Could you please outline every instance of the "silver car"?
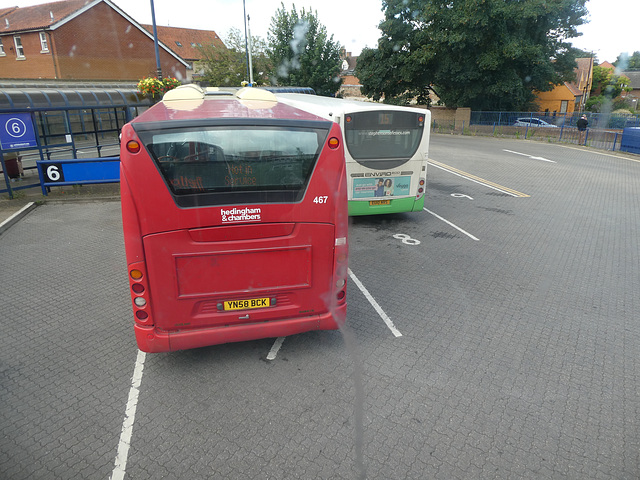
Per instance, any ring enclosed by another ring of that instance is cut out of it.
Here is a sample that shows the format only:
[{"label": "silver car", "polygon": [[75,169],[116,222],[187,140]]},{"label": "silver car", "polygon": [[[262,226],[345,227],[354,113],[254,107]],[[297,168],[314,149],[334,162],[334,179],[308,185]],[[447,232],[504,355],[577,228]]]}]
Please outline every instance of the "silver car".
[{"label": "silver car", "polygon": [[528,117],[524,118],[518,118],[514,125],[514,126],[527,127],[537,127],[554,128],[558,128],[557,126],[549,123],[543,120],[537,118]]}]

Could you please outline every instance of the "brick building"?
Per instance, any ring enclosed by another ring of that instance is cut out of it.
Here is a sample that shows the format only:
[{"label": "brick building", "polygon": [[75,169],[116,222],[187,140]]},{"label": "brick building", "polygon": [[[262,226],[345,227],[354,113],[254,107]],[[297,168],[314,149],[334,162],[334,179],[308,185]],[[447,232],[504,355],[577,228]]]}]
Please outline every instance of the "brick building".
[{"label": "brick building", "polygon": [[[133,81],[156,73],[156,61],[153,35],[109,0],[67,0],[22,8],[14,7],[0,9],[0,79],[45,79],[68,80]],[[159,46],[161,67],[164,76],[172,76],[184,81],[188,78],[189,63],[161,42]]]},{"label": "brick building", "polygon": [[[213,44],[217,48],[227,49],[222,41],[214,31],[202,30],[174,27],[156,26],[156,29],[159,41],[172,50],[184,60],[186,61],[189,66],[187,70],[187,81],[191,81],[198,78],[202,73],[199,69],[197,63],[202,57],[200,50],[201,47]],[[153,29],[152,25],[142,25],[148,32],[152,33]]]}]

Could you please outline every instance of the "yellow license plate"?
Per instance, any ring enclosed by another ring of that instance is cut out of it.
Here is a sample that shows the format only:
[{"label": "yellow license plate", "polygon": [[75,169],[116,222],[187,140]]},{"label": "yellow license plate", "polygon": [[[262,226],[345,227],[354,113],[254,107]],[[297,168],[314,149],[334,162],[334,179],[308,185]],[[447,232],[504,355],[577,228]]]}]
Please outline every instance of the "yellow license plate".
[{"label": "yellow license plate", "polygon": [[224,302],[224,310],[226,311],[239,310],[259,308],[270,307],[270,298],[257,298],[255,299],[237,300]]},{"label": "yellow license plate", "polygon": [[375,200],[369,202],[370,206],[381,205],[390,205],[391,200]]}]

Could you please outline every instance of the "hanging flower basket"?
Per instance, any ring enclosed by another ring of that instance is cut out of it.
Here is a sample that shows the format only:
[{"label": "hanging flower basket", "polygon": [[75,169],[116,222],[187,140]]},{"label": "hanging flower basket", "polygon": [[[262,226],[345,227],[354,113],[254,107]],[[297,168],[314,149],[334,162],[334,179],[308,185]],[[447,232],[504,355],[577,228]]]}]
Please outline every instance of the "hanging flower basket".
[{"label": "hanging flower basket", "polygon": [[181,82],[175,78],[169,77],[160,79],[156,77],[144,77],[138,82],[137,87],[140,92],[151,99],[153,103],[159,101],[166,92],[175,88],[181,84]]}]

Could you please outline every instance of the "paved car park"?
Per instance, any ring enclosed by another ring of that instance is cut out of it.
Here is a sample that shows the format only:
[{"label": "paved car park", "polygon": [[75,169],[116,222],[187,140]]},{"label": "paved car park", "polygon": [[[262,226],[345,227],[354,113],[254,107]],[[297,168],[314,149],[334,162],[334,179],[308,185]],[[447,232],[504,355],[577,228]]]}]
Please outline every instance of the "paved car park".
[{"label": "paved car park", "polygon": [[346,332],[314,332],[281,339],[268,339],[165,354],[138,354],[133,333],[118,202],[42,204],[0,235],[0,276],[3,346],[0,350],[0,478],[22,479],[77,478],[445,478],[637,478],[640,474],[640,325],[637,320],[640,285],[640,162],[631,156],[536,142],[433,135],[425,213],[353,218],[350,228],[350,270]]}]

